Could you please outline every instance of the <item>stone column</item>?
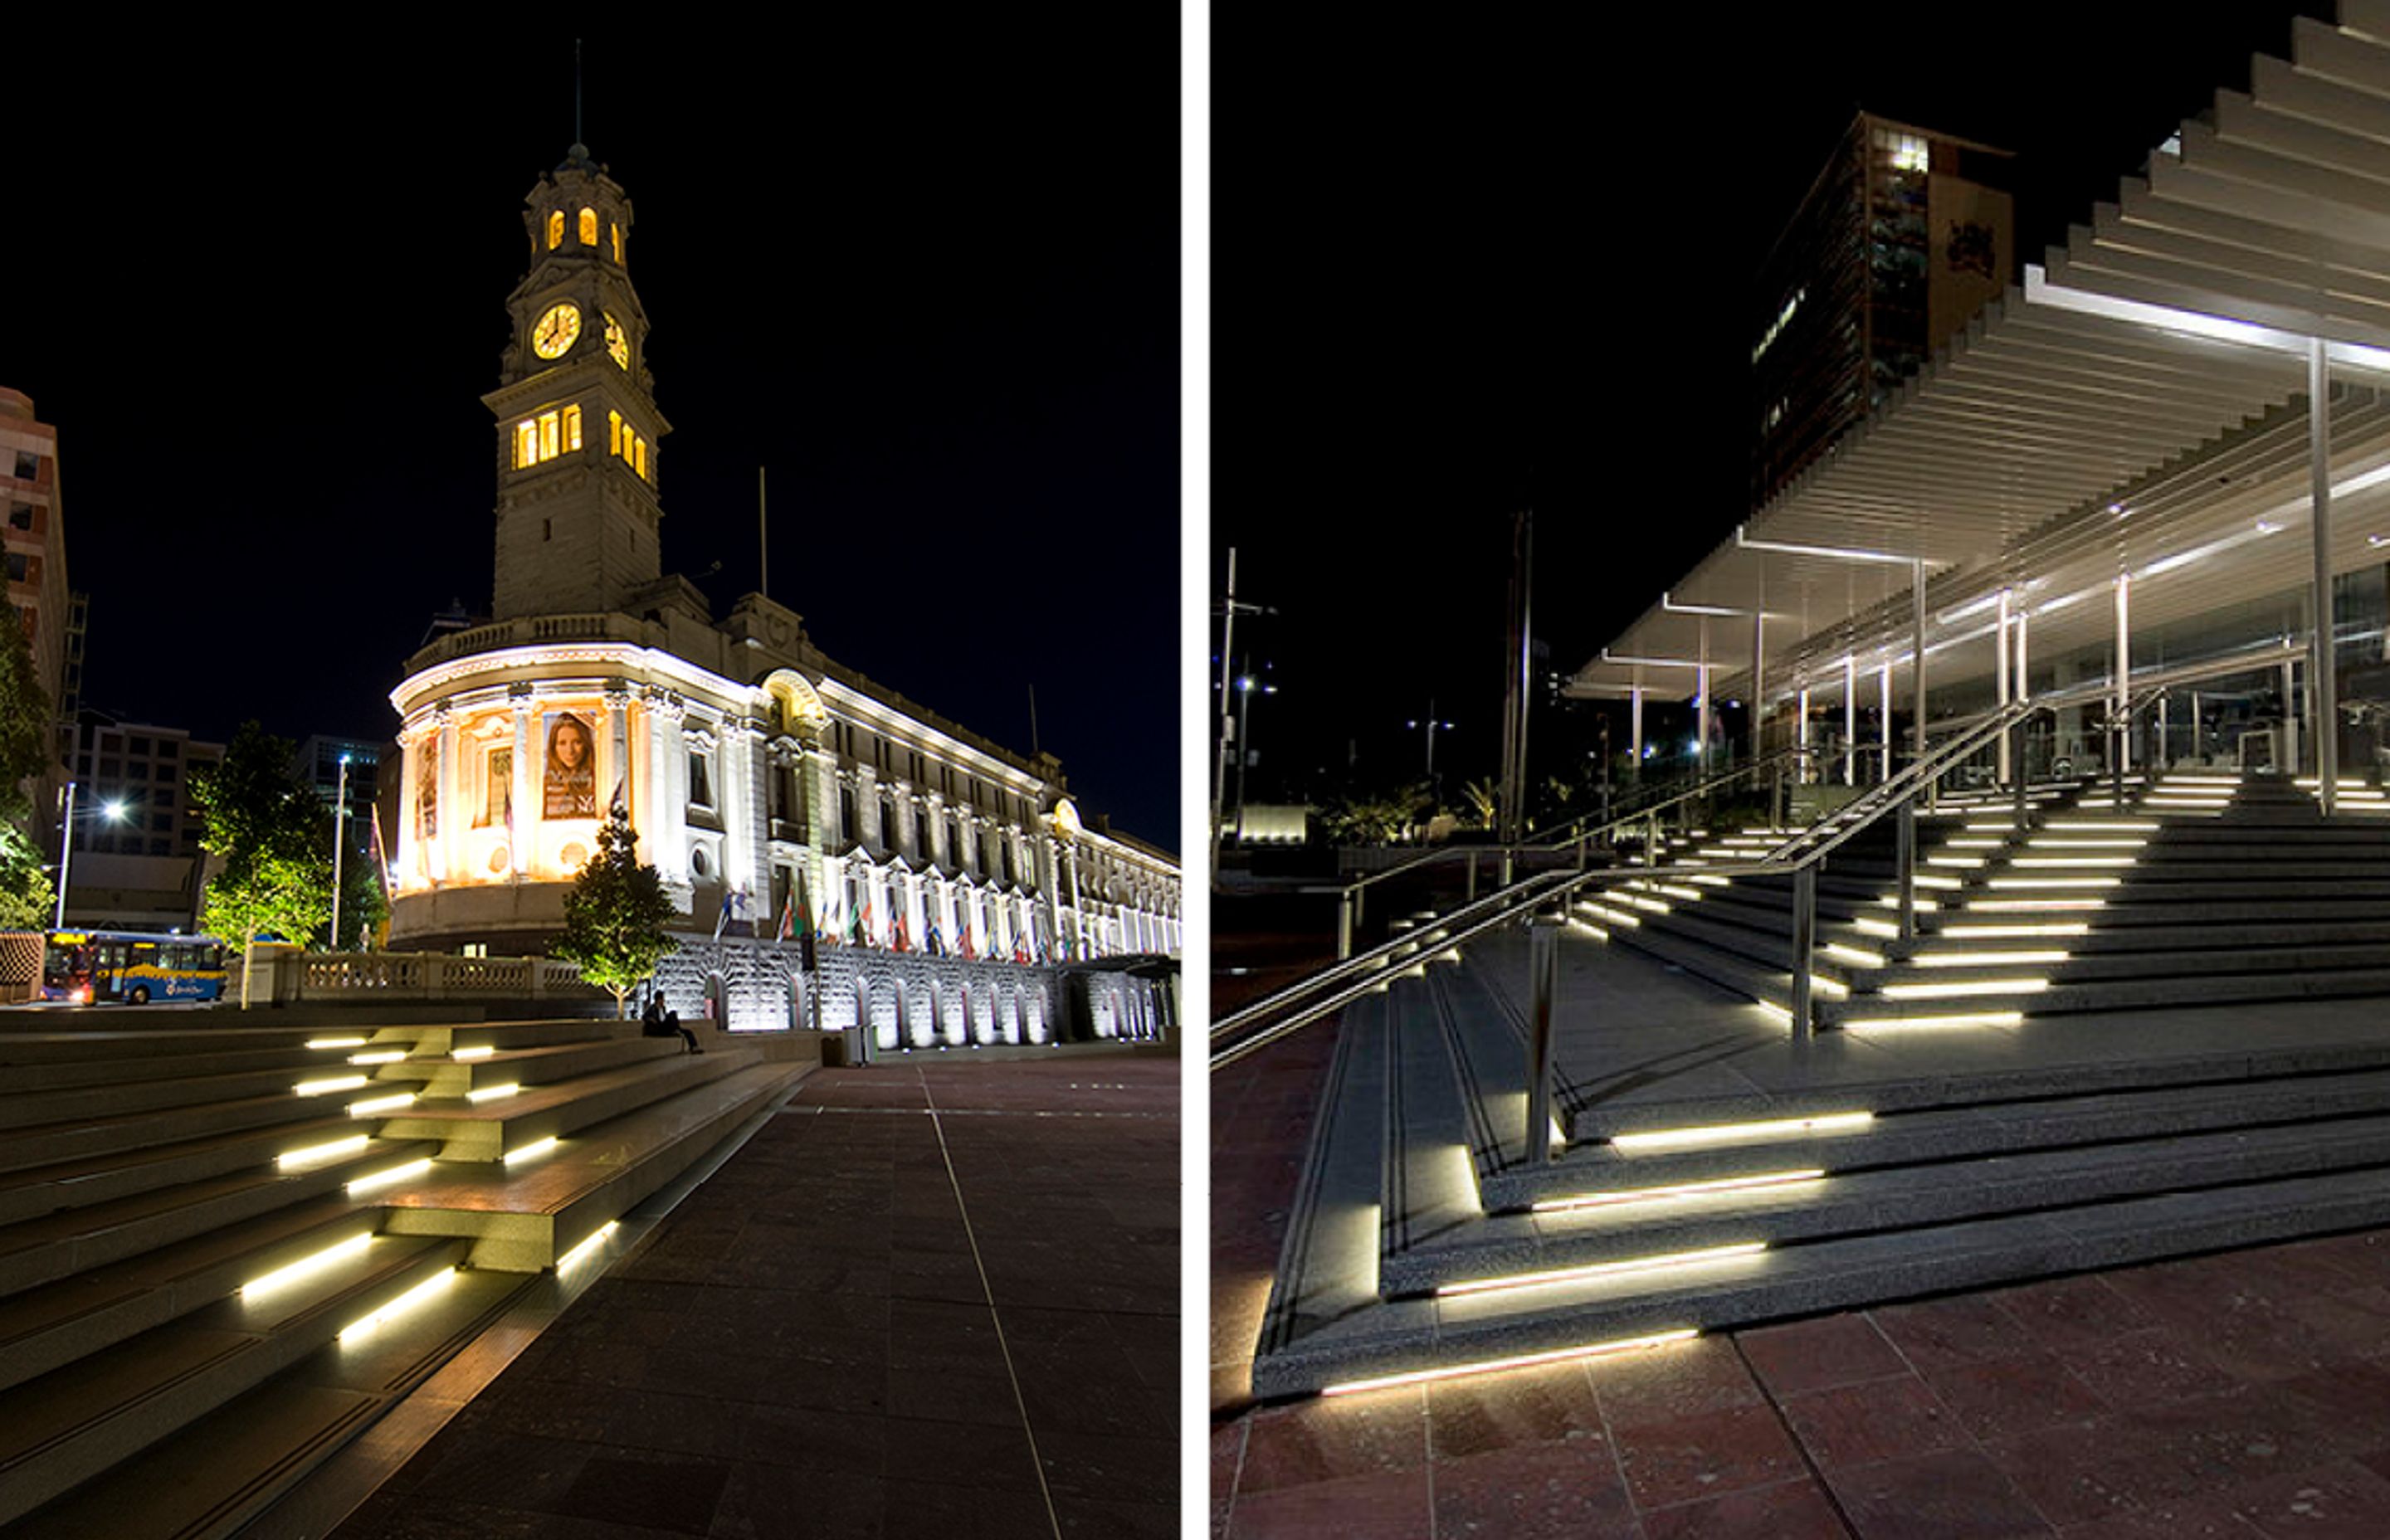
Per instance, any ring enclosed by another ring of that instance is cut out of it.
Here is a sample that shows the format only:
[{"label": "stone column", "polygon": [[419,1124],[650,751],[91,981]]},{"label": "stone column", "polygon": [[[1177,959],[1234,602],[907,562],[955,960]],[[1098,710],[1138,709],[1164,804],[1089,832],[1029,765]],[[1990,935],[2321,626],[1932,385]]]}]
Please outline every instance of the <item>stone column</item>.
[{"label": "stone column", "polygon": [[633,764],[630,725],[631,689],[625,681],[609,681],[602,695],[609,720],[603,740],[607,749],[603,778],[597,789],[601,820],[610,815],[619,790],[625,812],[636,805],[637,777],[632,774]]},{"label": "stone column", "polygon": [[536,722],[537,701],[529,684],[520,684],[508,687],[508,701],[513,714],[512,827],[508,831],[512,872],[518,879],[532,871],[541,822],[540,782],[536,773],[543,747],[537,740]]},{"label": "stone column", "polygon": [[418,815],[422,761],[429,735],[420,722],[405,725],[399,737],[401,754],[400,821],[397,853],[401,888],[412,888],[422,884],[425,876],[418,865]]},{"label": "stone column", "polygon": [[435,804],[437,833],[432,850],[431,875],[434,881],[454,880],[462,875],[458,785],[459,733],[456,717],[448,702],[443,699],[432,708],[438,734]]}]

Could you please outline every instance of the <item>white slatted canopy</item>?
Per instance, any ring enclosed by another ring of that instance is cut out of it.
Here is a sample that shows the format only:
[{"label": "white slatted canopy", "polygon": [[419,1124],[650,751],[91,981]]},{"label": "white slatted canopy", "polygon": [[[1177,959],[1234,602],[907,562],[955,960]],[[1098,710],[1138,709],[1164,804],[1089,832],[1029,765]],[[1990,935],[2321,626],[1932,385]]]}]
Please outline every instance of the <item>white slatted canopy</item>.
[{"label": "white slatted canopy", "polygon": [[2092,645],[2114,633],[2110,595],[2119,575],[2131,577],[2134,630],[2191,619],[2253,596],[2299,587],[2310,566],[2306,391],[2309,338],[2331,344],[2333,570],[2348,571],[2390,558],[2390,0],[2343,0],[2336,23],[2297,22],[2291,60],[2256,59],[2251,94],[2224,92],[2065,242],[1934,358],[1921,373],[1715,550],[1574,677],[1571,693],[1611,696],[1639,686],[1655,699],[1689,697],[1695,671],[1657,661],[1699,657],[1702,617],[1668,605],[1737,611],[1706,621],[1718,687],[1747,689],[1754,611],[1765,611],[1769,695],[1780,698],[1797,680],[1837,681],[1845,654],[1868,668],[1912,650],[1911,563],[1927,570],[1929,681],[1954,682],[1991,673],[1990,608],[2002,589],[2031,620],[2036,656]]}]

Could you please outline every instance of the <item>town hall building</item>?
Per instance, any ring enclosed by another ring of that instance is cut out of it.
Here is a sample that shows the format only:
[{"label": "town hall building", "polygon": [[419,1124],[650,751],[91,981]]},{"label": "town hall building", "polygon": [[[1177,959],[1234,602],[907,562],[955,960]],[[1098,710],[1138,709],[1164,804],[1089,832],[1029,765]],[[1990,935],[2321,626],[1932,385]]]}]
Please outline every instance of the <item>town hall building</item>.
[{"label": "town hall building", "polygon": [[[623,805],[681,916],[681,946],[659,977],[675,1008],[739,1030],[862,1028],[865,1047],[880,1050],[1156,1035],[1173,1018],[1182,884],[1176,858],[1080,815],[1055,756],[1007,750],[822,654],[793,610],[751,593],[718,619],[696,584],[661,570],[662,442],[671,430],[656,405],[645,353],[649,322],[629,276],[634,209],[621,186],[578,144],[528,196],[529,271],[507,302],[514,327],[498,386],[483,398],[496,420],[495,574],[491,622],[438,636],[411,658],[392,699],[403,722],[391,944],[400,949],[538,954],[561,932],[564,898],[610,806]],[[792,933],[808,914],[822,938],[809,975]]]}]

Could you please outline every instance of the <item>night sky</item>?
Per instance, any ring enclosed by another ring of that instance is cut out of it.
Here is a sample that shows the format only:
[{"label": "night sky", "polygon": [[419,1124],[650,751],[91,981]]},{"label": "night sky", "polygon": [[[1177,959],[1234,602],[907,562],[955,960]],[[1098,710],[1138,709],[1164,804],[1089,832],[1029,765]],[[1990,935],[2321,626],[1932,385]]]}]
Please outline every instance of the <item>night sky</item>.
[{"label": "night sky", "polygon": [[1402,724],[1436,709],[1459,728],[1437,742],[1438,771],[1492,778],[1498,765],[1510,514],[1536,510],[1536,632],[1559,672],[1578,668],[1747,515],[1751,365],[1761,262],[1858,108],[2018,152],[2018,257],[2035,262],[2221,86],[2245,90],[2251,53],[2287,51],[2291,16],[2314,6],[2087,4],[2053,9],[1895,5],[1645,8],[1600,32],[1480,25],[1289,39],[1217,21],[1214,511],[1206,554],[1215,602],[1228,545],[1239,546],[1240,597],[1281,612],[1239,627],[1238,653],[1270,661],[1280,693],[1254,706],[1250,740],[1266,766],[1301,776],[1358,750],[1363,778],[1418,776],[1424,742]]},{"label": "night sky", "polygon": [[[769,469],[771,596],[798,611],[826,653],[1014,750],[1039,745],[1060,755],[1081,809],[1170,850],[1179,845],[1175,621],[1179,556],[1178,69],[1175,19],[1131,9],[1066,31],[986,11],[794,22],[767,35],[675,27],[667,10],[585,44],[583,138],[634,201],[630,272],[653,326],[649,356],[670,435],[661,448],[664,570],[696,577],[720,615],[758,584],[755,468]],[[0,247],[0,377],[58,429],[70,578],[92,596],[84,703],[220,738],[251,715],[280,734],[392,735],[388,692],[438,609],[489,606],[496,427],[482,404],[510,331],[505,299],[528,266],[521,200],[575,137],[572,32],[379,25],[298,67],[296,44],[125,27],[61,35],[11,27],[6,239]]]}]

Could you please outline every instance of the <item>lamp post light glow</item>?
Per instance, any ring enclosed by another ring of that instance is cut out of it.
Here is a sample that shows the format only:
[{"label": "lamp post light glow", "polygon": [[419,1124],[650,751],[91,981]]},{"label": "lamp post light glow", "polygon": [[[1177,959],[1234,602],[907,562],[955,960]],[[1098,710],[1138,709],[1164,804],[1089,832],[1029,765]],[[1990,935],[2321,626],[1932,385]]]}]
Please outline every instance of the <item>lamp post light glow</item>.
[{"label": "lamp post light glow", "polygon": [[345,752],[340,757],[335,805],[334,858],[333,869],[331,925],[327,950],[338,951],[342,879],[344,831],[346,809],[346,783],[351,756]]}]

